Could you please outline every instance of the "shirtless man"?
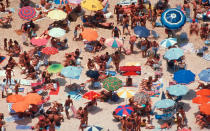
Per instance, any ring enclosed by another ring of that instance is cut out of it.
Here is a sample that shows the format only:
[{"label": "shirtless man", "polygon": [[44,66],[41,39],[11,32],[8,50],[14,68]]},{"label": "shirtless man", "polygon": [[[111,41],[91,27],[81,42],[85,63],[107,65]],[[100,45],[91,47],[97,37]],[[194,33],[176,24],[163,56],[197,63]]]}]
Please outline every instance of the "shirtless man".
[{"label": "shirtless man", "polygon": [[136,131],[141,131],[141,117],[140,113],[137,113],[136,120],[135,118],[136,127]]},{"label": "shirtless man", "polygon": [[130,31],[128,27],[129,25],[129,17],[126,15],[124,15],[123,18],[123,36],[125,33],[125,29],[127,29],[129,35],[130,35]]},{"label": "shirtless man", "polygon": [[141,42],[141,46],[142,56],[144,59],[146,56],[147,47],[148,43],[146,39],[145,39]]},{"label": "shirtless man", "polygon": [[116,6],[115,4],[114,13],[115,15],[116,13],[117,19],[117,25],[119,22],[119,13],[120,5],[118,3]]},{"label": "shirtless man", "polygon": [[114,55],[112,56],[113,62],[116,68],[117,73],[119,70],[120,59],[120,55],[119,52],[116,51]]},{"label": "shirtless man", "polygon": [[4,50],[7,51],[7,38],[4,38]]},{"label": "shirtless man", "polygon": [[15,80],[15,84],[16,82],[15,87],[15,94],[18,94],[19,89],[20,85],[20,83]]},{"label": "shirtless man", "polygon": [[129,117],[126,122],[126,128],[127,130],[125,131],[132,131],[133,127],[133,123]]},{"label": "shirtless man", "polygon": [[78,128],[82,130],[83,131],[85,130],[83,129],[87,127],[85,118],[84,114],[81,114],[80,127]]},{"label": "shirtless man", "polygon": [[119,23],[122,25],[123,18],[124,10],[122,7],[122,5],[120,5],[120,7],[118,11],[119,15]]},{"label": "shirtless man", "polygon": [[9,81],[11,85],[11,73],[12,71],[14,76],[14,73],[12,69],[11,68],[7,68],[6,71],[6,84],[8,84],[8,80]]},{"label": "shirtless man", "polygon": [[112,31],[113,38],[114,37],[120,38],[119,37],[120,34],[121,36],[121,31],[118,27],[114,27]]},{"label": "shirtless man", "polygon": [[134,52],[133,48],[134,50],[134,45],[136,41],[136,36],[131,36],[129,42],[130,46],[130,50],[132,54]]},{"label": "shirtless man", "polygon": [[193,19],[191,24],[190,27],[190,34],[191,36],[193,32],[197,33],[195,34],[198,35],[199,29],[198,25],[195,21],[195,19]]},{"label": "shirtless man", "polygon": [[126,131],[126,117],[124,115],[123,118],[119,121],[121,121],[121,127],[122,131]]},{"label": "shirtless man", "polygon": [[75,27],[74,31],[74,35],[73,40],[75,40],[76,42],[77,38],[78,31],[80,28],[80,24],[79,24]]},{"label": "shirtless man", "polygon": [[73,102],[71,98],[70,99],[70,95],[68,95],[68,98],[65,102],[65,106],[64,104],[65,108],[65,112],[68,120],[69,118],[70,120],[69,111],[68,111],[70,108],[71,103],[73,106]]}]

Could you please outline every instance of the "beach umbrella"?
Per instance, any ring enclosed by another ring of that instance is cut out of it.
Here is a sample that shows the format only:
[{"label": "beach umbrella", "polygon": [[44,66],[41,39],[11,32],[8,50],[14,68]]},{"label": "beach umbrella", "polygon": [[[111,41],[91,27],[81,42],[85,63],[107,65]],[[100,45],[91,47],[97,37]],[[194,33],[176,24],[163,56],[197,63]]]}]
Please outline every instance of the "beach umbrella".
[{"label": "beach umbrella", "polygon": [[90,126],[86,127],[84,131],[100,131],[104,128],[100,128],[102,127],[91,125],[93,126]]},{"label": "beach umbrella", "polygon": [[204,104],[210,102],[210,98],[205,96],[198,96],[194,98],[193,97],[192,102],[195,103],[200,104]]},{"label": "beach umbrella", "polygon": [[6,102],[7,101],[9,103],[15,103],[21,101],[25,100],[24,99],[24,97],[22,95],[14,94],[12,95],[7,96]]},{"label": "beach umbrella", "polygon": [[115,77],[109,77],[105,79],[102,83],[103,83],[103,87],[107,90],[109,91],[113,91],[118,90],[121,86],[122,88],[122,81],[119,79]]},{"label": "beach umbrella", "polygon": [[129,105],[122,105],[118,106],[115,110],[116,114],[120,116],[122,116],[127,115],[125,116],[130,116],[133,111],[134,111],[132,107]]},{"label": "beach umbrella", "polygon": [[66,66],[68,67],[64,67],[61,72],[61,74],[65,77],[73,79],[79,79],[82,71],[82,68],[80,67],[70,66]]},{"label": "beach umbrella", "polygon": [[58,53],[58,49],[53,47],[46,47],[42,49],[41,52],[47,55],[54,55]]},{"label": "beach umbrella", "polygon": [[83,1],[81,0],[67,0],[70,2],[68,3],[75,4],[79,4]]},{"label": "beach umbrella", "polygon": [[86,75],[91,78],[98,79],[100,75],[98,71],[90,70],[86,72]]},{"label": "beach umbrella", "polygon": [[123,44],[122,40],[121,40],[118,38],[114,38],[116,37],[112,38],[106,39],[105,44],[106,44],[111,47],[114,48],[118,48],[123,46]]},{"label": "beach umbrella", "polygon": [[161,22],[166,28],[171,29],[178,29],[182,27],[185,23],[186,21],[186,17],[182,11],[176,8],[169,8],[171,9],[166,9],[161,15]]},{"label": "beach umbrella", "polygon": [[97,99],[100,95],[100,94],[94,91],[88,91],[90,92],[86,92],[83,96],[83,98],[90,100]]},{"label": "beach umbrella", "polygon": [[166,39],[160,42],[160,45],[167,48],[171,46],[172,46],[177,43],[177,39],[175,38],[170,38]]},{"label": "beach umbrella", "polygon": [[195,79],[195,74],[193,73],[189,70],[180,70],[176,72],[175,71],[173,79],[177,82],[175,83],[184,84],[188,84],[194,81]]},{"label": "beach umbrella", "polygon": [[42,103],[42,96],[38,95],[40,94],[34,93],[31,93],[27,94],[24,98],[24,102],[28,104],[33,104],[37,105],[41,103]]},{"label": "beach umbrella", "polygon": [[180,57],[184,55],[184,51],[182,49],[178,48],[172,48],[170,49],[164,54],[164,58],[168,60],[176,60],[180,58]]},{"label": "beach umbrella", "polygon": [[117,91],[117,95],[121,98],[130,98],[134,96],[135,92],[134,90],[125,88],[122,88]]},{"label": "beach umbrella", "polygon": [[45,38],[37,37],[33,37],[30,41],[33,45],[38,46],[45,46],[47,44],[48,40]]},{"label": "beach umbrella", "polygon": [[175,105],[175,101],[174,101],[170,99],[162,99],[164,100],[160,100],[155,103],[155,107],[159,109],[162,108],[167,108],[171,107]]},{"label": "beach umbrella", "polygon": [[91,11],[96,11],[104,9],[103,8],[103,7],[102,3],[98,0],[83,0],[81,3],[82,8],[84,8]]},{"label": "beach umbrella", "polygon": [[210,69],[204,69],[206,70],[202,70],[198,75],[200,79],[201,80],[206,82],[210,82]]},{"label": "beach umbrella", "polygon": [[83,32],[81,34],[83,38],[84,39],[88,41],[93,41],[97,40],[98,36],[98,34],[96,30],[94,29],[89,28],[85,28]]},{"label": "beach umbrella", "polygon": [[19,13],[20,18],[24,19],[25,20],[31,20],[34,16],[35,18],[36,13],[35,9],[33,7],[29,6],[24,6],[26,7],[23,7],[20,9],[18,15]]},{"label": "beach umbrella", "polygon": [[61,64],[53,64],[49,66],[48,67],[47,69],[48,73],[57,73],[61,72],[61,70],[65,67]]},{"label": "beach umbrella", "polygon": [[177,84],[178,85],[173,85],[167,88],[167,89],[169,93],[170,94],[176,96],[182,96],[187,94],[189,90],[188,87],[187,87],[183,85]]},{"label": "beach umbrella", "polygon": [[210,96],[210,89],[202,89],[198,91],[197,90],[196,95],[206,96]]},{"label": "beach umbrella", "polygon": [[207,115],[210,115],[210,103],[205,103],[207,104],[203,104],[199,106],[200,110],[200,112],[201,112]]},{"label": "beach umbrella", "polygon": [[49,30],[49,35],[52,37],[56,37],[56,38],[64,36],[66,33],[67,32],[63,29],[56,27]]},{"label": "beach umbrella", "polygon": [[26,111],[29,107],[29,104],[25,103],[27,102],[22,101],[15,103],[12,105],[12,109],[16,112],[22,112]]},{"label": "beach umbrella", "polygon": [[134,27],[134,33],[139,37],[144,37],[145,38],[149,36],[150,34],[150,29],[149,31],[146,27],[142,26],[138,26]]},{"label": "beach umbrella", "polygon": [[57,9],[53,10],[49,12],[48,11],[47,17],[49,17],[51,19],[59,21],[59,20],[63,20],[67,17],[67,13],[64,12],[64,11]]},{"label": "beach umbrella", "polygon": [[[55,5],[56,4],[68,4],[69,2],[69,0],[54,0]],[[63,3],[61,3],[61,2],[62,2]]]},{"label": "beach umbrella", "polygon": [[138,103],[139,104],[145,104],[145,102],[149,102],[150,100],[149,94],[148,96],[147,94],[143,92],[139,92],[135,94],[134,97],[134,101]]},{"label": "beach umbrella", "polygon": [[203,57],[205,60],[210,61],[210,54],[205,54]]}]

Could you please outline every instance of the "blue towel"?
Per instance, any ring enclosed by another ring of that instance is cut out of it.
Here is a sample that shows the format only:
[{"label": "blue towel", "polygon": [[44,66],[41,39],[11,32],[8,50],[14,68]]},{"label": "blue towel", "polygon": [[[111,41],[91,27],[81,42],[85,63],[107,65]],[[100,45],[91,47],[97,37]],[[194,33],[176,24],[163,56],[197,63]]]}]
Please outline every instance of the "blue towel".
[{"label": "blue towel", "polygon": [[14,103],[8,103],[8,107],[9,113],[16,113],[12,108],[12,104]]},{"label": "blue towel", "polygon": [[16,115],[14,116],[6,117],[5,120],[7,122],[14,122],[18,120],[22,120],[24,118],[20,118]]},{"label": "blue towel", "polygon": [[82,97],[81,93],[80,95],[78,91],[71,91],[67,93],[69,94],[67,95],[70,95],[72,99],[76,100],[80,100]]},{"label": "blue towel", "polygon": [[17,125],[16,128],[18,130],[28,130],[32,128],[32,126],[22,125]]},{"label": "blue towel", "polygon": [[106,68],[110,68],[111,60],[112,62],[112,58],[111,56],[106,64]]},{"label": "blue towel", "polygon": [[107,75],[115,76],[117,73],[114,71],[110,71],[108,70],[104,73]]},{"label": "blue towel", "polygon": [[[24,88],[18,88],[18,92],[24,92]],[[15,92],[15,90],[12,91]]]}]

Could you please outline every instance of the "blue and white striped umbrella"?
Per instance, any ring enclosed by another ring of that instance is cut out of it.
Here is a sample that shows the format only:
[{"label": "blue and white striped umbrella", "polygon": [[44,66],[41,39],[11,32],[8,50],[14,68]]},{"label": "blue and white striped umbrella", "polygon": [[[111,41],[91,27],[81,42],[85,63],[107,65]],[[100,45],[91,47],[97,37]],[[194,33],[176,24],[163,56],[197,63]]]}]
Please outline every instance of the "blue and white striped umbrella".
[{"label": "blue and white striped umbrella", "polygon": [[167,39],[166,39],[162,41],[161,40],[161,44],[160,42],[161,46],[168,48],[168,47],[172,46],[177,43],[177,39],[175,38],[169,38]]},{"label": "blue and white striped umbrella", "polygon": [[90,126],[86,127],[84,131],[101,131],[103,128],[96,126]]},{"label": "blue and white striped umbrella", "polygon": [[210,69],[205,69],[207,70],[202,70],[198,75],[200,79],[201,80],[206,82],[210,82]]},{"label": "blue and white striped umbrella", "polygon": [[182,11],[176,8],[172,8],[165,10],[161,15],[161,21],[163,25],[169,29],[178,29],[182,27],[185,23],[186,21],[186,17]]},{"label": "blue and white striped umbrella", "polygon": [[210,61],[210,54],[207,54],[203,56],[204,59],[208,61]]},{"label": "blue and white striped umbrella", "polygon": [[180,58],[180,57],[184,55],[184,51],[182,49],[178,48],[172,48],[170,49],[164,54],[164,58],[168,60],[176,60]]},{"label": "blue and white striped umbrella", "polygon": [[169,93],[170,94],[176,96],[182,96],[187,94],[189,90],[188,87],[187,87],[183,85],[177,84],[178,85],[173,85],[167,88],[167,89]]},{"label": "blue and white striped umbrella", "polygon": [[171,107],[175,105],[175,101],[174,101],[170,99],[162,99],[164,100],[157,101],[155,104],[155,108],[160,108],[158,109],[163,108],[167,108]]}]

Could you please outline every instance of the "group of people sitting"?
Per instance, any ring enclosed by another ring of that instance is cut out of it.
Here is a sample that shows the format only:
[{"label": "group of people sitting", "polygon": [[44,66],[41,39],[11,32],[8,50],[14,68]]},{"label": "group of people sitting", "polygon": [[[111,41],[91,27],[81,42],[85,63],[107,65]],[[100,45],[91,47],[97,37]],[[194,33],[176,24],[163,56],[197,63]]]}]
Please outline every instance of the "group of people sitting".
[{"label": "group of people sitting", "polygon": [[65,56],[66,59],[64,60],[64,64],[65,68],[67,66],[76,66],[80,64],[80,59],[81,61],[82,57],[79,57],[81,53],[82,52],[78,49],[74,50],[76,51],[70,53],[66,53]]},{"label": "group of people sitting", "polygon": [[58,38],[52,37],[51,39],[51,43],[52,47],[54,47],[60,50],[68,48],[68,42],[67,44],[68,40],[67,39],[61,40]]},{"label": "group of people sitting", "polygon": [[210,116],[208,115],[206,115],[200,112],[200,113],[195,116],[196,118],[196,124],[198,124],[202,130],[205,126],[206,128],[210,123]]},{"label": "group of people sitting", "polygon": [[92,53],[98,52],[104,49],[105,47],[105,41],[106,39],[102,37],[101,36],[100,40],[92,41],[87,41],[83,42],[85,43],[85,50]]},{"label": "group of people sitting", "polygon": [[9,56],[15,56],[13,57],[18,56],[19,56],[21,51],[21,49],[19,44],[15,39],[14,41],[11,39],[10,38],[8,42],[7,38],[5,38],[4,41],[4,50],[7,51]]}]

